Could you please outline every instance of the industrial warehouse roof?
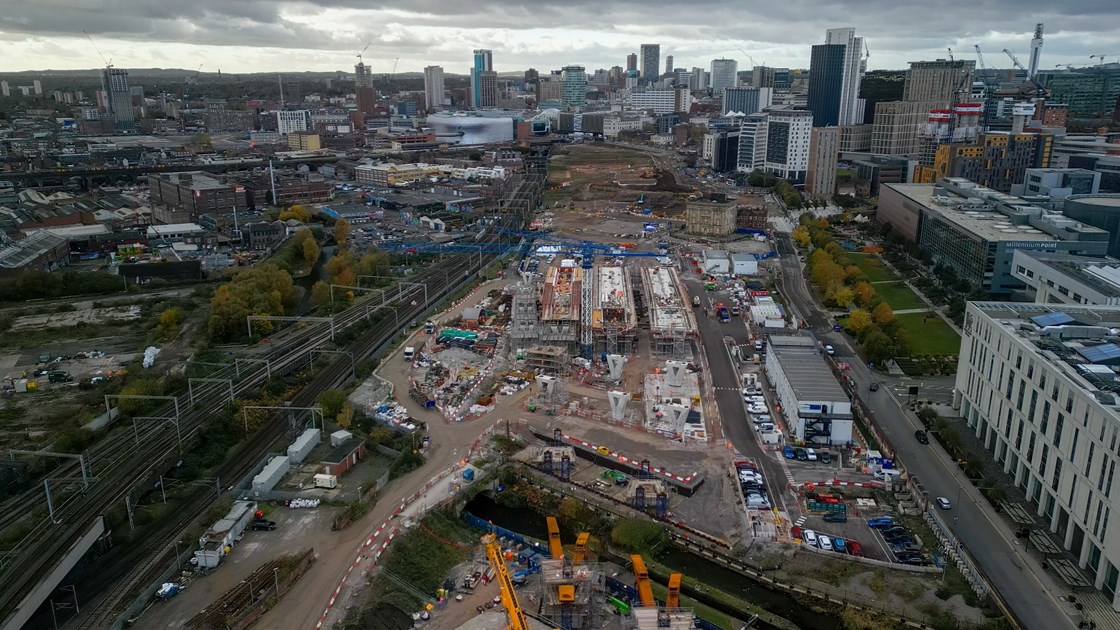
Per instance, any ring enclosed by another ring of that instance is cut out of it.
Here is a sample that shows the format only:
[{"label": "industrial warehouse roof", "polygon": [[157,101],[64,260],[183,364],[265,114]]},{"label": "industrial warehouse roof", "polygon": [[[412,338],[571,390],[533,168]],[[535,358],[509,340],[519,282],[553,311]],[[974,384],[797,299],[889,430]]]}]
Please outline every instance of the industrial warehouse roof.
[{"label": "industrial warehouse roof", "polygon": [[798,401],[849,401],[848,395],[838,382],[828,366],[816,339],[810,336],[772,335],[768,337],[769,346],[768,350],[779,363]]},{"label": "industrial warehouse roof", "polygon": [[29,264],[40,256],[68,242],[65,238],[43,231],[36,231],[24,239],[5,246],[0,246],[0,268],[19,269]]}]

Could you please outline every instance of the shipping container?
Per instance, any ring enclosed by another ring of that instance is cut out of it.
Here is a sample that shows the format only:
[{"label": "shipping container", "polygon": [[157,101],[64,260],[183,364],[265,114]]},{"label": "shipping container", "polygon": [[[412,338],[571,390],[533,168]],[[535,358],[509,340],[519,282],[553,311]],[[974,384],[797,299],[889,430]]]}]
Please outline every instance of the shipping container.
[{"label": "shipping container", "polygon": [[299,464],[303,462],[312,451],[320,443],[320,433],[318,429],[313,428],[309,428],[302,433],[287,449],[288,458],[292,464]]}]

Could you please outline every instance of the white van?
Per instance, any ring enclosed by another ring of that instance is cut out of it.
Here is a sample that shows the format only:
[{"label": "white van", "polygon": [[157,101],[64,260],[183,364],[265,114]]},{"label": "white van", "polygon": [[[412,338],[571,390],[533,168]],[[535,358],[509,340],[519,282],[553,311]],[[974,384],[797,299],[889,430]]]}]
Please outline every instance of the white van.
[{"label": "white van", "polygon": [[403,358],[407,361],[412,361],[415,355],[415,347],[409,346],[404,348],[403,354]]}]

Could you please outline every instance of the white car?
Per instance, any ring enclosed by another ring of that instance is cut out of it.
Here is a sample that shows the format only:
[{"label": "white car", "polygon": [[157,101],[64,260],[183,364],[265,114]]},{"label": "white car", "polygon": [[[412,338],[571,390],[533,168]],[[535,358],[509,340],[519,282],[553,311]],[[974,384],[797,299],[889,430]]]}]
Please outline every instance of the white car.
[{"label": "white car", "polygon": [[750,403],[765,404],[766,403],[764,396],[756,394],[753,394],[745,398]]},{"label": "white car", "polygon": [[951,502],[947,498],[943,497],[937,497],[936,501],[939,507],[943,510],[947,510],[951,509]]},{"label": "white car", "polygon": [[802,531],[802,537],[805,542],[810,545],[816,546],[818,543],[818,539],[816,533],[812,530],[807,529]]},{"label": "white car", "polygon": [[818,545],[822,550],[831,551],[833,550],[831,539],[827,536],[821,535],[817,537]]},{"label": "white car", "polygon": [[757,424],[767,423],[771,422],[771,417],[767,414],[756,414],[752,416],[752,423]]},{"label": "white car", "polygon": [[815,450],[811,448],[807,448],[806,451],[807,457],[809,461],[815,461],[818,459]]},{"label": "white car", "polygon": [[824,349],[827,354],[831,356],[835,354],[835,350],[833,346],[831,345],[825,345]]},{"label": "white car", "polygon": [[769,410],[765,406],[761,405],[752,405],[748,409],[749,413],[754,414],[767,414]]}]

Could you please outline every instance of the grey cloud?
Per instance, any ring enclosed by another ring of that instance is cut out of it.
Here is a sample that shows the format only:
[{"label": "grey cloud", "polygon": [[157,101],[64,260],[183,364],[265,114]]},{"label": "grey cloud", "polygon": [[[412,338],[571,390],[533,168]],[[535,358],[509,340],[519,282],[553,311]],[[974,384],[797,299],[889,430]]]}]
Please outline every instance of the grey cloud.
[{"label": "grey cloud", "polygon": [[[549,3],[508,0],[415,0],[403,4],[384,0],[199,0],[185,2],[162,0],[33,0],[0,15],[0,37],[7,40],[78,35],[86,28],[98,39],[116,39],[155,47],[162,43],[188,43],[212,46],[247,46],[347,52],[357,47],[352,36],[310,26],[288,18],[336,8],[366,12],[372,56],[416,57],[484,45],[497,50],[509,39],[502,32],[529,29],[577,30],[596,34],[600,41],[578,51],[584,58],[559,60],[558,55],[576,53],[569,44],[557,51],[511,48],[508,55],[526,63],[549,58],[552,65],[581,61],[591,66],[621,63],[622,37],[663,41],[663,54],[675,47],[682,53],[678,60],[687,65],[703,65],[719,52],[741,58],[740,47],[753,55],[802,48],[801,65],[808,65],[808,46],[821,41],[827,27],[852,26],[867,39],[874,67],[879,54],[924,56],[959,42],[977,42],[996,54],[1005,46],[1024,51],[1036,20],[1047,23],[1047,54],[1081,55],[1086,40],[1112,43],[1111,49],[1120,50],[1115,26],[1120,6],[1115,0],[1081,0],[1064,4],[1046,0],[927,0],[921,4],[892,0],[782,0],[757,9],[736,0],[695,0],[688,4],[666,0],[624,3],[583,0]],[[457,37],[440,39],[417,33],[415,26],[451,28]]]}]

